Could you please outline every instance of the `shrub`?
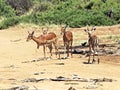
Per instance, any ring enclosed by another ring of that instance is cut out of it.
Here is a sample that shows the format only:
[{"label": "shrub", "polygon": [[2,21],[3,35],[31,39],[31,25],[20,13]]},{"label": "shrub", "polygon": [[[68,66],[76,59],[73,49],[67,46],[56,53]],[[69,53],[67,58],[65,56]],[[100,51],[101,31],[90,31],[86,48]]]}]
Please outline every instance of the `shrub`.
[{"label": "shrub", "polygon": [[[31,23],[44,25],[47,24],[67,24],[71,27],[79,27],[89,25],[99,25],[97,26],[104,25],[111,25],[120,23],[120,1],[118,0],[96,0],[73,0],[35,0],[8,0],[6,1],[11,2],[11,4],[9,3],[16,11],[18,13],[24,13],[28,11],[29,11],[30,7],[31,7],[31,12],[27,14],[21,15],[19,18],[15,18],[14,22],[12,23],[10,19],[11,18],[6,19],[5,21],[1,23],[1,29],[4,25],[4,27],[8,27],[12,25],[14,25],[20,22]],[[113,10],[113,16],[111,17],[108,16],[108,14],[110,10]],[[5,14],[11,16],[12,19],[15,15],[12,15],[13,9],[12,10],[6,9],[9,11],[11,11],[11,14]],[[31,6],[34,5],[33,9]],[[0,7],[1,11],[3,10]],[[5,5],[3,6],[7,6],[6,5],[4,2]],[[4,12],[6,10],[5,8]],[[17,4],[20,3],[22,4]],[[0,0],[2,1],[4,0]],[[7,5],[9,7],[11,6],[9,6]],[[16,8],[15,6],[16,4]],[[1,12],[0,14],[2,14]],[[17,19],[19,20],[16,20]]]},{"label": "shrub", "polygon": [[6,20],[2,21],[0,25],[0,29],[5,29],[9,27],[9,26],[13,26],[19,23],[19,18],[15,17],[11,17],[13,18],[7,18]]},{"label": "shrub", "polygon": [[120,23],[120,8],[118,8],[114,10],[114,16],[113,17],[115,21],[116,19],[117,23]]},{"label": "shrub", "polygon": [[0,16],[6,17],[10,17],[15,16],[15,12],[10,6],[5,3],[5,0],[0,0]]}]

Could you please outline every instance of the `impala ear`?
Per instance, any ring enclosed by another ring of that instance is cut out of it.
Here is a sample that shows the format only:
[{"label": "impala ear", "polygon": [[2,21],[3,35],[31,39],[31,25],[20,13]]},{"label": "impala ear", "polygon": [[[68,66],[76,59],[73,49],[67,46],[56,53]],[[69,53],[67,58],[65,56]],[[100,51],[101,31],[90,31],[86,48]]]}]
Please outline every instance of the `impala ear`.
[{"label": "impala ear", "polygon": [[95,31],[96,29],[97,28],[92,29]]},{"label": "impala ear", "polygon": [[65,31],[68,26],[67,24],[64,28]]},{"label": "impala ear", "polygon": [[88,33],[88,30],[86,29],[83,30],[87,33]]},{"label": "impala ear", "polygon": [[87,23],[87,29],[89,32],[89,25]]},{"label": "impala ear", "polygon": [[96,27],[94,25],[91,30],[91,31],[95,31],[96,29]]},{"label": "impala ear", "polygon": [[34,32],[34,30],[32,33],[33,36]]}]

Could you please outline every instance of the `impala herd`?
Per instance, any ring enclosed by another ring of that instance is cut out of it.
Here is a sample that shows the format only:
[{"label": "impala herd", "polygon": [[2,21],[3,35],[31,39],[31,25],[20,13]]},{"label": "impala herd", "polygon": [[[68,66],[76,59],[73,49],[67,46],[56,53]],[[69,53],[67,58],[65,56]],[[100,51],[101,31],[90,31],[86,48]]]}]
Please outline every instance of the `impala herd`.
[{"label": "impala herd", "polygon": [[[50,58],[52,58],[52,55],[53,45],[55,49],[56,58],[61,59],[60,54],[58,42],[58,35],[57,35],[53,32],[48,32],[48,26],[45,30],[45,28],[42,28],[42,33],[44,34],[41,34],[41,35],[37,37],[34,35],[34,31],[30,33],[28,30],[28,36],[26,41],[32,40],[36,42],[37,46],[37,49],[39,49],[39,46],[43,46],[44,58],[44,59],[48,58],[46,56],[46,50],[47,46],[50,52]],[[95,62],[95,56],[98,56],[97,49],[98,49],[99,45],[99,41],[97,36],[96,35],[92,35],[92,31],[93,32],[97,29],[94,27],[93,26],[90,30],[88,27],[87,25],[87,27],[84,31],[88,34],[88,38],[89,54],[88,63],[90,63],[90,58],[92,54],[93,56],[92,64],[93,63]],[[70,31],[68,31],[66,30],[67,26],[67,25],[63,27],[61,27],[61,31],[60,35],[61,35],[63,39],[64,51],[64,58],[66,58],[65,56],[65,52],[67,54],[67,58],[68,58],[70,57],[69,52],[71,55],[71,57],[73,57],[72,52],[73,37],[73,33]],[[98,63],[98,65],[100,61],[99,56],[97,61]],[[69,50],[70,48],[70,52]]]}]

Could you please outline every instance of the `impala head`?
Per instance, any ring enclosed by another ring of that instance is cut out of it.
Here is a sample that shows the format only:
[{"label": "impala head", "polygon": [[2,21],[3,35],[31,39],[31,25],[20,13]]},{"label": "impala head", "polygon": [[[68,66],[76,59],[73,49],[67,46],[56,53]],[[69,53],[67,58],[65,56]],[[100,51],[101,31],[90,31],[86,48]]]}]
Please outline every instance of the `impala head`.
[{"label": "impala head", "polygon": [[28,30],[28,36],[26,41],[28,41],[32,39],[34,32],[34,30],[31,34]]},{"label": "impala head", "polygon": [[47,27],[48,28],[43,28],[42,26],[42,31],[44,35],[47,34],[49,28]]},{"label": "impala head", "polygon": [[61,33],[59,34],[64,35],[62,34],[66,31],[67,25],[66,26],[62,26],[61,29]]},{"label": "impala head", "polygon": [[87,29],[84,29],[85,32],[88,33],[89,37],[91,34],[91,33],[95,31],[96,29],[94,25],[90,30],[87,24]]}]

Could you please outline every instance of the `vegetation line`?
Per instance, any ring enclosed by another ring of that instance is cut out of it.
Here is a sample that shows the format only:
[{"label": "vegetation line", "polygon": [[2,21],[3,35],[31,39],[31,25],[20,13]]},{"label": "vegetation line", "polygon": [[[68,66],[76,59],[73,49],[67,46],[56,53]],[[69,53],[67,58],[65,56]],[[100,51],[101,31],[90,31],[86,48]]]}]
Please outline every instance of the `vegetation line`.
[{"label": "vegetation line", "polygon": [[16,0],[0,0],[0,19],[1,17],[0,25],[0,29],[4,29],[10,27],[8,26],[13,26],[20,23],[31,23],[39,25],[52,24],[66,24],[70,26],[71,27],[79,27],[89,25],[99,25],[97,26],[104,25],[110,25],[119,24],[120,22],[120,1],[118,0],[78,0],[17,0],[17,3]]}]

